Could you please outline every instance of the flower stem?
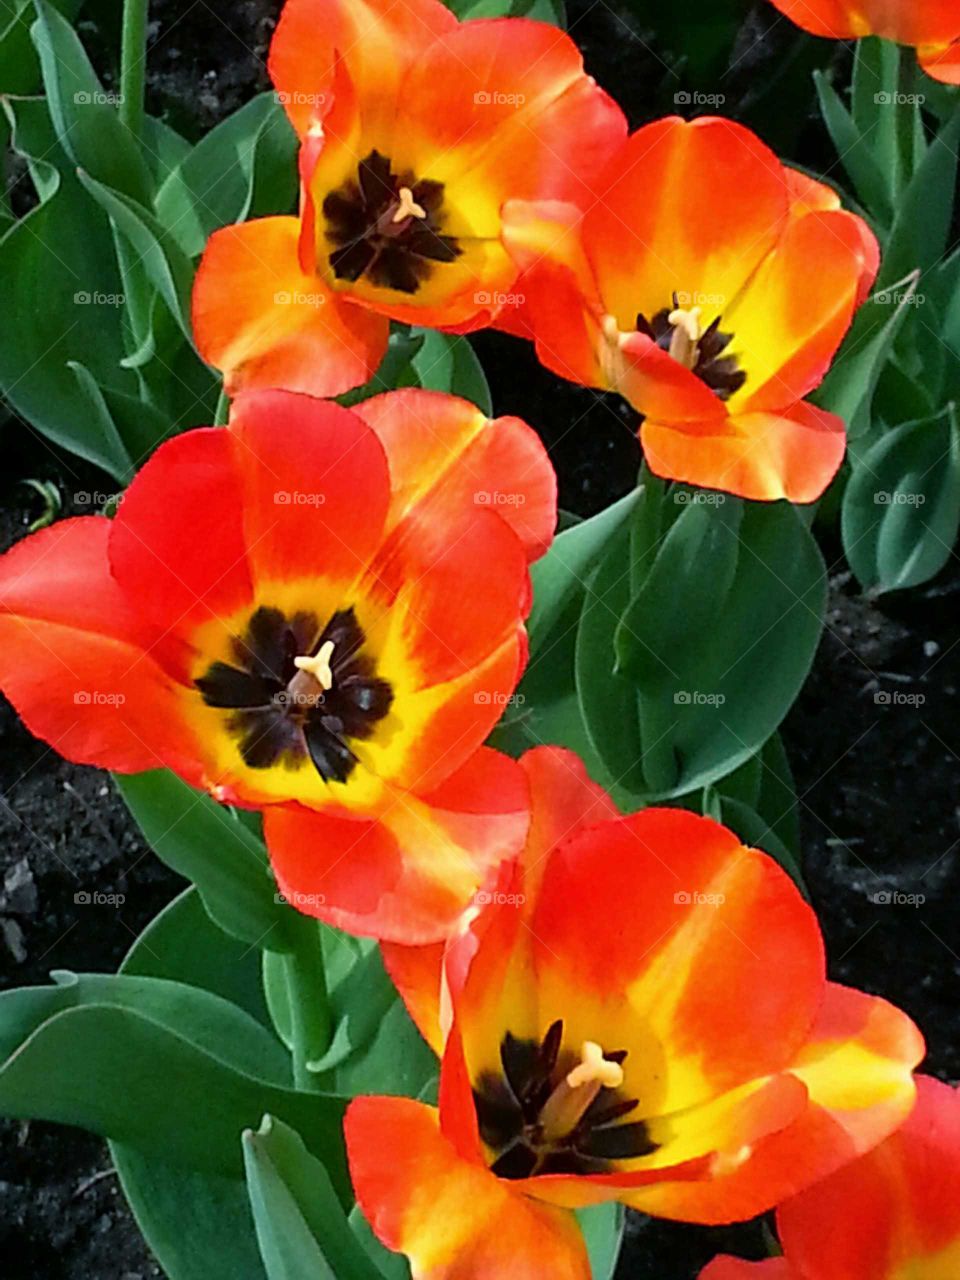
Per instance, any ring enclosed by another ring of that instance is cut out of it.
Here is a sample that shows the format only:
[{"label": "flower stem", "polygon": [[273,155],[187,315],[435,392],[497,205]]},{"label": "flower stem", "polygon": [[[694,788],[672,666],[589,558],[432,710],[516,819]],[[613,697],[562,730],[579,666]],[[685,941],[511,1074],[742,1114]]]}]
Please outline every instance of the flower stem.
[{"label": "flower stem", "polygon": [[331,1023],[320,924],[311,917],[298,915],[292,923],[293,949],[285,954],[286,987],[289,1006],[295,1084],[298,1089],[317,1092],[320,1088],[320,1076],[307,1066],[323,1057],[330,1043]]},{"label": "flower stem", "polygon": [[141,137],[144,120],[147,20],[148,0],[124,0],[122,32],[120,89],[121,99],[119,110],[120,118],[137,140]]}]

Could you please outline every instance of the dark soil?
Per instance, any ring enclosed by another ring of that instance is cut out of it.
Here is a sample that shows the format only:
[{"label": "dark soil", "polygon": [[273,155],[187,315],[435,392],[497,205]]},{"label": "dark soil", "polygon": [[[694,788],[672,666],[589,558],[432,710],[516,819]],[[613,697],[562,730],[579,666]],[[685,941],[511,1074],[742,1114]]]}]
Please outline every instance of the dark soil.
[{"label": "dark soil", "polygon": [[[813,673],[784,729],[800,801],[807,882],[826,935],[833,978],[887,996],[911,1013],[929,1037],[928,1069],[951,1080],[960,1076],[960,952],[953,905],[960,876],[960,746],[957,690],[960,683],[960,565],[955,558],[937,586],[877,605],[859,595],[837,556],[827,628]],[[180,888],[182,883],[150,854],[105,775],[68,764],[28,734],[6,703],[0,703],[0,986],[41,983],[52,968],[114,970],[139,930]],[[123,1201],[102,1142],[74,1129],[0,1121],[0,1254],[8,1280],[141,1280],[159,1275]],[[549,447],[560,477],[562,505],[583,515],[596,511],[633,486],[639,461],[633,414],[617,400],[560,383],[540,369],[526,344],[489,332],[473,339],[491,382],[497,411],[519,413],[535,425]],[[161,0],[151,6],[150,106],[194,138],[265,85],[263,63],[278,0],[242,0],[223,12],[188,0]],[[622,100],[634,125],[665,109],[685,71],[659,52],[629,8],[579,0],[567,8],[593,74]],[[24,534],[43,504],[23,480],[53,480],[68,512],[90,510],[78,495],[113,490],[112,482],[53,449],[28,428],[11,422],[3,428],[6,471],[0,483],[0,551]],[[618,1280],[692,1280],[718,1250],[759,1258],[765,1253],[761,1223],[716,1231],[632,1218]],[[749,17],[732,56],[735,70],[722,78],[726,113],[753,115],[770,67],[809,59],[809,50],[762,8]],[[83,33],[108,82],[113,68],[118,6],[91,0]],[[812,112],[790,121],[795,159],[826,155]],[[91,891],[124,896],[118,907],[84,905],[74,895]]]}]

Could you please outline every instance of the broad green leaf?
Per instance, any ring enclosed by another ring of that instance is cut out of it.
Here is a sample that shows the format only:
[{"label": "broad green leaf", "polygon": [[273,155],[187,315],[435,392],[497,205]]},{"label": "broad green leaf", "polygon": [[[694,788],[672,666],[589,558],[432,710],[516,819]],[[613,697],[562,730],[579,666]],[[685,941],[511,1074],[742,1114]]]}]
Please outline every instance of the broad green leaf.
[{"label": "broad green leaf", "polygon": [[887,433],[855,459],[853,474],[843,497],[842,524],[844,547],[849,562],[862,586],[882,592],[920,585],[936,575],[947,562],[955,546],[960,525],[960,438],[955,411],[952,405],[937,416],[905,424]]},{"label": "broad green leaf", "polygon": [[[467,338],[460,336],[444,334],[434,330],[426,330],[423,335],[423,343],[410,362],[417,384],[427,389],[441,391],[467,399],[475,404],[489,417],[493,412],[489,388],[482,367]],[[418,336],[420,331],[415,329],[412,336]]]},{"label": "broad green leaf", "polygon": [[145,275],[163,299],[188,341],[192,341],[190,322],[190,297],[194,273],[190,262],[174,238],[152,214],[121,192],[97,181],[91,174],[81,170],[78,175],[80,182],[109,217],[119,232],[129,243],[138,264],[142,264]]},{"label": "broad green leaf", "polygon": [[780,734],[776,732],[766,743],[760,756],[761,770],[759,795],[753,807],[768,825],[778,839],[790,852],[799,864],[801,857],[800,827],[796,791],[790,765]]},{"label": "broad green leaf", "polygon": [[242,1168],[240,1137],[243,1130],[257,1123],[265,1108],[297,1128],[312,1151],[323,1152],[340,1193],[346,1196],[348,1184],[340,1137],[344,1100],[332,1096],[300,1093],[268,1083],[220,1059],[185,1035],[134,1009],[112,1004],[90,1004],[64,1009],[36,1025],[0,1066],[0,1112],[16,1118],[32,1118],[76,1125],[194,1171],[237,1177]]},{"label": "broad green leaf", "polygon": [[306,1150],[298,1133],[268,1114],[257,1132],[245,1132],[243,1140],[247,1186],[258,1241],[268,1280],[381,1280],[376,1268],[350,1227],[348,1218],[334,1191],[324,1165]]},{"label": "broad green leaf", "polygon": [[286,916],[289,910],[278,893],[268,866],[264,846],[234,814],[167,771],[160,770],[114,778],[118,789],[151,847],[168,866],[195,883],[211,919],[229,934],[250,945],[283,951],[290,948]]},{"label": "broad green leaf", "polygon": [[822,385],[812,397],[817,404],[839,415],[847,425],[849,439],[854,440],[869,432],[871,424],[871,410],[879,381],[904,322],[917,304],[918,273],[914,273],[876,293],[858,311],[850,331]]},{"label": "broad green leaf", "polygon": [[[6,0],[0,12],[0,91],[11,96],[27,96],[37,91],[41,80],[40,65],[29,33],[36,14],[34,0]],[[71,21],[80,7],[80,0],[52,0],[51,6]]]},{"label": "broad green leaf", "polygon": [[296,137],[274,93],[262,93],[216,126],[180,161],[157,192],[155,206],[158,220],[176,239],[183,252],[192,258],[201,252],[210,234],[217,228],[265,214],[290,212],[295,206],[297,190]]},{"label": "broad green leaf", "polygon": [[87,170],[92,177],[144,205],[150,201],[151,177],[136,141],[119,117],[116,97],[104,91],[72,26],[47,0],[35,0],[37,19],[30,33],[39,56],[50,113],[60,143],[75,165]]},{"label": "broad green leaf", "polygon": [[958,161],[957,149],[960,144],[960,110],[932,142],[899,201],[891,233],[885,247],[878,284],[881,290],[908,273],[918,270],[923,274],[940,262],[947,248],[955,205]]},{"label": "broad green leaf", "polygon": [[329,1076],[322,1077],[327,1088],[339,1094],[378,1094],[420,1097],[438,1075],[438,1062],[433,1052],[423,1039],[399,998],[395,997],[381,1020],[376,1034],[358,1051],[341,1061]]},{"label": "broad green leaf", "polygon": [[122,329],[122,290],[108,221],[79,186],[52,132],[44,103],[30,99],[0,102],[13,126],[13,150],[27,161],[41,202],[7,231],[0,243],[0,311],[17,322],[6,325],[0,349],[0,390],[17,412],[44,435],[124,482],[130,479],[131,452],[83,401],[72,366],[82,366],[100,387],[111,386],[119,393],[134,395],[139,391],[135,377],[119,367],[125,351]]},{"label": "broad green leaf", "polygon": [[780,839],[773,828],[751,807],[738,800],[720,795],[720,820],[736,834],[745,845],[761,849],[781,865],[805,893],[806,891],[799,863],[793,853]]},{"label": "broad green leaf", "polygon": [[613,1280],[621,1248],[625,1223],[625,1208],[614,1201],[577,1211],[577,1216],[587,1247],[591,1270],[592,1280]]},{"label": "broad green leaf", "polygon": [[[808,674],[820,635],[826,596],[826,575],[822,557],[799,512],[788,504],[743,504],[740,524],[730,517],[742,504],[730,498],[715,508],[695,503],[673,524],[642,587],[630,601],[617,636],[617,655],[625,683],[639,696],[639,716],[648,799],[671,799],[722,779],[759,751],[777,728]],[[633,723],[632,707],[619,713]]]},{"label": "broad green leaf", "polygon": [[197,1173],[113,1141],[109,1148],[122,1188],[142,1233],[168,1280],[267,1280],[257,1245],[246,1189],[241,1178]]}]

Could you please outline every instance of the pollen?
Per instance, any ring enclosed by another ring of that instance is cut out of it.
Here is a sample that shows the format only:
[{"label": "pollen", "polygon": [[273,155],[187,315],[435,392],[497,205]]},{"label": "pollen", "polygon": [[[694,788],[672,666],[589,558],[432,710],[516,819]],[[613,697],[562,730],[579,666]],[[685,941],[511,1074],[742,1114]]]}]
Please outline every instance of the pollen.
[{"label": "pollen", "polygon": [[427,215],[426,209],[414,200],[411,188],[406,186],[401,186],[398,191],[397,196],[399,203],[392,217],[392,222],[398,224],[404,221],[409,217],[415,217],[419,219],[425,219]]},{"label": "pollen", "polygon": [[688,309],[677,307],[668,316],[668,323],[674,328],[670,343],[669,355],[689,369],[695,368],[699,355],[699,343],[703,335],[703,327],[701,321],[701,307],[695,307]]},{"label": "pollen", "polygon": [[294,659],[295,665],[299,671],[307,672],[321,687],[325,692],[333,688],[333,675],[331,667],[331,662],[335,646],[334,642],[327,640],[314,656],[299,656]]},{"label": "pollen", "polygon": [[567,1074],[566,1083],[572,1089],[598,1083],[602,1088],[617,1089],[623,1085],[624,1073],[621,1065],[604,1057],[601,1045],[591,1041],[585,1041],[582,1046],[581,1055],[581,1063]]}]

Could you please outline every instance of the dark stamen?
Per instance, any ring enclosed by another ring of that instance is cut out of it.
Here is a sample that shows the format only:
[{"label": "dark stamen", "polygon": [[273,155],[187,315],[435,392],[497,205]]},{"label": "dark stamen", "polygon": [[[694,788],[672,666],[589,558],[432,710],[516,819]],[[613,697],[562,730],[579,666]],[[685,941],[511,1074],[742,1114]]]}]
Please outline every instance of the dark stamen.
[{"label": "dark stamen", "polygon": [[[748,375],[739,367],[737,357],[723,354],[733,340],[734,334],[719,331],[720,317],[717,316],[697,342],[697,359],[691,371],[722,400],[726,401],[745,384]],[[675,328],[669,321],[669,316],[678,306],[678,295],[673,293],[673,308],[662,308],[649,321],[643,313],[637,316],[636,329],[656,343],[663,350],[670,351]]]}]

